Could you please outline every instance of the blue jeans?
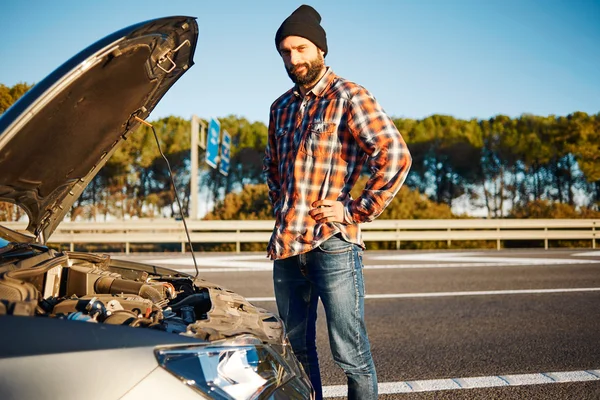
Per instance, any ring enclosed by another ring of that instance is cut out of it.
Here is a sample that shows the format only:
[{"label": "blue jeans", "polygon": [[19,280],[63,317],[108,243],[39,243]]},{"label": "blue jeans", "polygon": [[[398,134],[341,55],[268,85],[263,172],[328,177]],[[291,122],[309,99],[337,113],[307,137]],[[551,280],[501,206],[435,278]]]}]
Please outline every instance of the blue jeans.
[{"label": "blue jeans", "polygon": [[335,361],[345,372],[348,382],[348,399],[377,399],[377,379],[364,319],[364,286],[362,268],[362,250],[359,246],[346,242],[336,235],[323,243],[317,248],[307,253],[275,261],[273,274],[275,295],[279,314],[285,325],[290,342],[295,354],[309,376],[316,392],[317,399],[322,399],[322,389],[316,345],[316,325],[318,300],[320,297],[325,310],[331,350]]}]

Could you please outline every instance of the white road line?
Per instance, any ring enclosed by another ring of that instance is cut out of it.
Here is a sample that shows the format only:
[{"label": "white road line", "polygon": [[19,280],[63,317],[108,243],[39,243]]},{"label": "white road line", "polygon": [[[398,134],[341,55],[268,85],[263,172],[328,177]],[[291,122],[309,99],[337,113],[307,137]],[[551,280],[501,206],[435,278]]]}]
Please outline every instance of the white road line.
[{"label": "white road line", "polygon": [[[429,392],[443,390],[455,390],[481,388],[506,387],[529,385],[561,383],[595,381],[600,380],[600,370],[583,370],[581,371],[572,371],[509,375],[455,378],[397,382],[386,382],[378,384],[379,390],[379,394],[389,394],[423,392]],[[330,398],[337,397],[344,397],[348,394],[346,385],[324,386],[323,391],[324,397]]]},{"label": "white road line", "polygon": [[430,268],[463,268],[486,267],[524,266],[564,265],[577,264],[600,264],[600,260],[554,260],[546,259],[539,261],[534,261],[531,258],[532,262],[525,262],[521,261],[513,262],[508,261],[502,262],[487,262],[439,263],[415,264],[402,264],[380,265],[366,265],[365,269],[407,269]]},{"label": "white road line", "polygon": [[477,263],[516,264],[562,264],[579,263],[600,262],[600,260],[581,260],[569,258],[517,257],[499,257],[481,256],[474,253],[467,253],[463,254],[457,253],[427,253],[423,254],[393,254],[368,257],[373,260],[390,261],[411,261],[457,263]]},{"label": "white road line", "polygon": [[600,257],[600,251],[591,251],[589,252],[575,253],[570,256],[579,257]]},{"label": "white road line", "polygon": [[[365,299],[389,299],[406,298],[404,299],[421,298],[450,297],[483,296],[504,295],[535,294],[568,293],[581,292],[596,292],[600,291],[600,287],[596,288],[568,288],[546,289],[507,290],[485,291],[469,291],[447,292],[435,292],[413,293],[387,294],[369,294],[365,295]],[[275,297],[247,297],[246,299],[251,302],[270,302],[275,301]]]}]

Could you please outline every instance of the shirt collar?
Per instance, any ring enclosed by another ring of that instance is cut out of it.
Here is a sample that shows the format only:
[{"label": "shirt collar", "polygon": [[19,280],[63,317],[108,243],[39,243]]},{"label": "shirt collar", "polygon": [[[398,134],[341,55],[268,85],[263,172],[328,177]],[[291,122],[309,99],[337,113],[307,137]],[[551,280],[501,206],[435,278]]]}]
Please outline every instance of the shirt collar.
[{"label": "shirt collar", "polygon": [[[335,77],[334,73],[330,67],[327,67],[325,74],[321,78],[306,94],[312,93],[318,97],[322,97],[324,92]],[[293,89],[293,92],[296,97],[301,98],[302,96],[298,85],[296,84]]]}]

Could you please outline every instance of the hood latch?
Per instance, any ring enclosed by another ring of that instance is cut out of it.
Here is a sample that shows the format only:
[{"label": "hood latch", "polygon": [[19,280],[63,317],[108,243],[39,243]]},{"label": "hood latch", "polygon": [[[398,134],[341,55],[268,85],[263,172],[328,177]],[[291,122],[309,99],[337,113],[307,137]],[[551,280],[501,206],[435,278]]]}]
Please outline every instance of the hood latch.
[{"label": "hood latch", "polygon": [[[174,49],[170,50],[158,59],[157,63],[157,67],[166,73],[172,72],[177,66],[171,57],[177,52],[185,45],[191,46],[190,40],[186,40],[182,42],[179,46]],[[166,61],[170,61],[170,65],[169,69],[163,68],[160,64]],[[187,66],[184,66],[184,70],[187,69]]]}]

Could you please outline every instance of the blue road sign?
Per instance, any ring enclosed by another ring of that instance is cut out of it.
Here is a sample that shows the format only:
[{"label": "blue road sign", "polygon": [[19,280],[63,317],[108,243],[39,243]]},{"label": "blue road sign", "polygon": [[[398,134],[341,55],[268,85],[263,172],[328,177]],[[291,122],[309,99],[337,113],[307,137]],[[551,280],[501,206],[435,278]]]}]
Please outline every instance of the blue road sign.
[{"label": "blue road sign", "polygon": [[226,176],[228,175],[228,173],[230,162],[231,137],[227,130],[223,130],[223,134],[221,146],[221,154],[219,166],[219,172]]},{"label": "blue road sign", "polygon": [[209,124],[208,131],[206,147],[206,163],[212,167],[217,169],[217,164],[219,152],[219,147],[220,125],[219,121],[215,119],[211,119]]}]

